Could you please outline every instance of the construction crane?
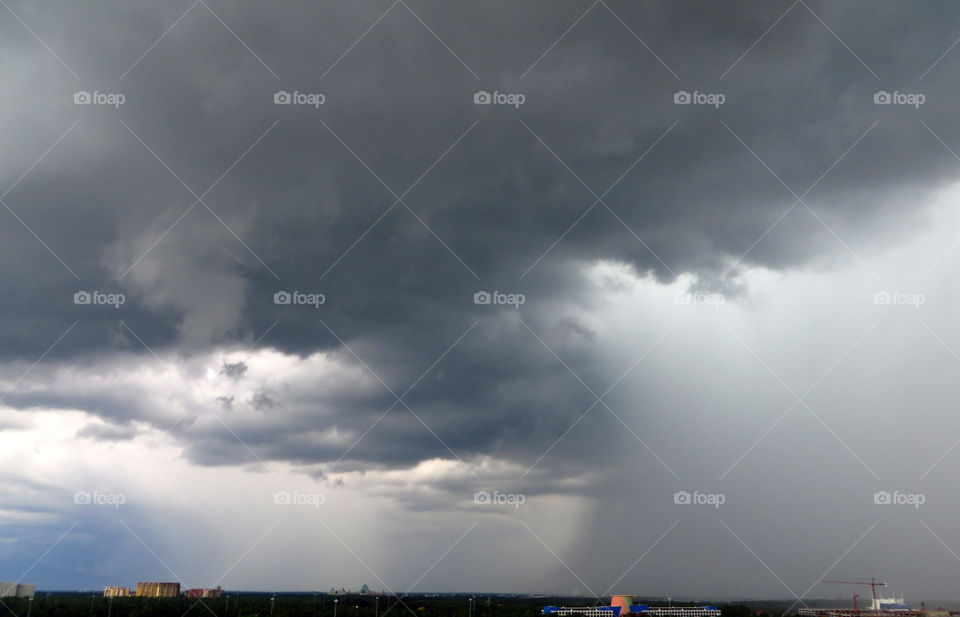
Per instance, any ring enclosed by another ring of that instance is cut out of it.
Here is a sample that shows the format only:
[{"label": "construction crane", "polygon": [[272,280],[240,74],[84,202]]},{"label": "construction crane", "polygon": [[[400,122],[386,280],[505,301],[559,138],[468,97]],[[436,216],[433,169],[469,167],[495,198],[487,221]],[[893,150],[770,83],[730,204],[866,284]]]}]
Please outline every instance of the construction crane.
[{"label": "construction crane", "polygon": [[[879,587],[886,586],[886,583],[882,582],[878,582],[875,578],[871,578],[871,582],[853,581],[822,581],[823,583],[836,584],[863,585],[871,586],[873,602],[871,608],[876,610],[878,607],[878,600],[876,588]],[[854,598],[854,608],[856,611],[856,598],[860,596],[857,594]]]}]

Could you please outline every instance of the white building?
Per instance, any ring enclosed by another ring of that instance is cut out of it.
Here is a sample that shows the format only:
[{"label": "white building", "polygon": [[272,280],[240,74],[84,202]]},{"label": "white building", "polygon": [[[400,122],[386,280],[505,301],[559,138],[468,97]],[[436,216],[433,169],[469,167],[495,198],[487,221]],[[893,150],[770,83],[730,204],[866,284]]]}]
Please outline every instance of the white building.
[{"label": "white building", "polygon": [[4,581],[0,581],[0,597],[16,597],[21,598],[34,597],[36,588],[36,584],[32,584]]}]

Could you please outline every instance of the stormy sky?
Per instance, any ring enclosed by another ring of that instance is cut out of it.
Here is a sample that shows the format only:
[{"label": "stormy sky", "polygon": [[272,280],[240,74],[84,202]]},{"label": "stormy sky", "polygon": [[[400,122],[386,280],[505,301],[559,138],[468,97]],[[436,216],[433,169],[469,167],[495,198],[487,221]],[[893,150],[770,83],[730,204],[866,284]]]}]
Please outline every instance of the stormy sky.
[{"label": "stormy sky", "polygon": [[959,601],[960,533],[955,524],[960,464],[958,277],[960,269],[959,5],[953,2],[418,0],[90,2],[2,0],[0,4],[0,281],[0,579],[36,581],[41,589],[89,589],[154,580],[261,590],[357,589],[577,593],[591,599],[614,592],[693,599],[849,597],[855,591],[818,581],[878,577],[911,600]]}]

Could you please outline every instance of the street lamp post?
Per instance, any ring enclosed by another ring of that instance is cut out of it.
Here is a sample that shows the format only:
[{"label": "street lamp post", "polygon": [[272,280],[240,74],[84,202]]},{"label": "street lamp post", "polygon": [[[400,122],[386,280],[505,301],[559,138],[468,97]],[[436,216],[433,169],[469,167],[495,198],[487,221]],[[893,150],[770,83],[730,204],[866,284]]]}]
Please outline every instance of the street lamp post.
[{"label": "street lamp post", "polygon": [[474,598],[470,596],[469,601],[468,617],[472,617]]},{"label": "street lamp post", "polygon": [[270,613],[271,617],[273,616],[274,612],[274,608],[276,597],[277,596],[273,595],[271,597],[271,606]]},{"label": "street lamp post", "polygon": [[337,611],[337,607],[340,599],[336,598],[334,600],[334,610],[333,617],[336,617]]},{"label": "street lamp post", "polygon": [[112,605],[114,598],[115,597],[111,596],[108,605],[108,616],[106,617],[110,617],[112,613]]},{"label": "street lamp post", "polygon": [[28,608],[27,617],[30,617],[32,606],[35,597],[31,596],[28,599]]},{"label": "street lamp post", "polygon": [[379,617],[379,596],[375,596],[375,617]]}]

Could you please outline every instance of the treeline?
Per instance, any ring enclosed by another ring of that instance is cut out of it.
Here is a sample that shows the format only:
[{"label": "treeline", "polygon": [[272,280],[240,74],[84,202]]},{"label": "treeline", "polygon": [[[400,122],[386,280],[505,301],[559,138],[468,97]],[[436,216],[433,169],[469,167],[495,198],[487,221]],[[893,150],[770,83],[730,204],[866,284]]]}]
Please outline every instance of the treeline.
[{"label": "treeline", "polygon": [[[132,597],[104,598],[101,594],[79,593],[40,593],[32,600],[21,598],[6,598],[1,601],[7,608],[0,611],[19,617],[336,617],[540,617],[542,606],[551,605],[572,606],[593,604],[582,598],[535,598],[492,596],[441,596],[407,595],[399,596],[347,595],[334,596],[320,593],[228,593],[219,598],[142,598]],[[780,617],[777,613],[761,612],[744,605],[719,605],[725,617]]]}]

